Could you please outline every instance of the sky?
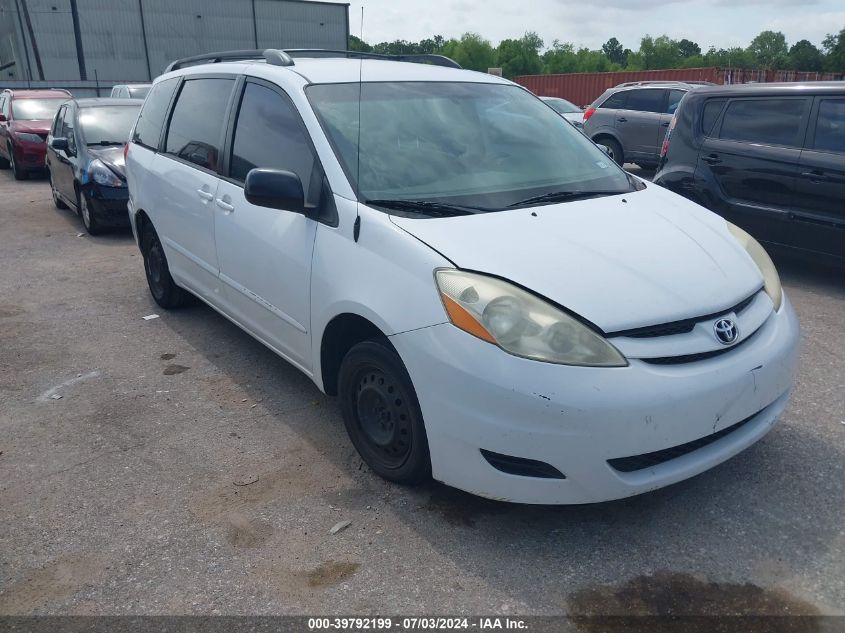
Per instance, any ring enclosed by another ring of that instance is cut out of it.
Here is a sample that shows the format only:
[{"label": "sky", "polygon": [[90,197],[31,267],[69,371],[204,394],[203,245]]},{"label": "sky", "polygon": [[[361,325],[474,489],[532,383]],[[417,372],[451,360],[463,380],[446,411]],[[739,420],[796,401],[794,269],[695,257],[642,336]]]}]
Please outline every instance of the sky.
[{"label": "sky", "polygon": [[480,33],[495,45],[503,39],[520,36],[527,31],[536,31],[549,47],[555,39],[595,49],[611,37],[616,37],[625,47],[636,50],[643,35],[659,36],[665,34],[675,39],[686,38],[697,42],[705,52],[711,45],[720,48],[747,46],[753,37],[763,30],[783,31],[789,45],[806,38],[819,47],[825,35],[845,28],[845,0],[424,0],[359,0],[350,2],[350,32],[358,36],[361,29],[361,7],[364,7],[364,39],[371,43],[401,39],[416,41],[439,33],[448,39],[469,31]]}]

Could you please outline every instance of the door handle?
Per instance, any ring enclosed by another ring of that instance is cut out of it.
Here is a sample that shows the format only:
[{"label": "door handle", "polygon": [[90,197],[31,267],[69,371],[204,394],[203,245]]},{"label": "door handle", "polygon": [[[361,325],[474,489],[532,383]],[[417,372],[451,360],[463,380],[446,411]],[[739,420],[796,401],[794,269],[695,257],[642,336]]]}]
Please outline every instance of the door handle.
[{"label": "door handle", "polygon": [[215,202],[217,206],[225,211],[230,213],[234,211],[235,207],[232,205],[224,201],[223,199],[217,198]]},{"label": "door handle", "polygon": [[616,120],[619,122],[623,122],[621,123],[627,122],[627,118],[625,117],[621,117]]},{"label": "door handle", "polygon": [[670,123],[669,121],[668,121],[661,123],[662,127],[669,127]]},{"label": "door handle", "polygon": [[710,155],[702,158],[703,161],[711,165],[715,165],[722,162],[718,155],[714,154],[710,154]]},{"label": "door handle", "polygon": [[811,182],[818,183],[827,180],[828,178],[823,171],[819,170],[812,170],[814,171],[804,172],[800,176],[810,179]]},{"label": "door handle", "polygon": [[214,199],[214,195],[210,192],[203,189],[198,189],[196,193],[200,196],[199,197],[207,201],[210,201]]}]

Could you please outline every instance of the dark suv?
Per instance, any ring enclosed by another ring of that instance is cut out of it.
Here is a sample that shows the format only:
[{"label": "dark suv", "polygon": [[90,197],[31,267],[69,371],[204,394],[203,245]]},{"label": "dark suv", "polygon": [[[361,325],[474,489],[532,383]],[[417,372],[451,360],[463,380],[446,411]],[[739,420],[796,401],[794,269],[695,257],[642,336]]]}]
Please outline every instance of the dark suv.
[{"label": "dark suv", "polygon": [[58,89],[48,90],[5,90],[0,93],[0,169],[11,168],[16,179],[24,180],[33,172],[42,172],[45,166],[46,138],[52,121],[61,104],[72,97],[69,91]]},{"label": "dark suv", "polygon": [[697,202],[737,224],[762,241],[827,256],[845,265],[845,82],[819,82],[802,84],[760,84],[708,87],[689,93],[682,102],[664,141],[655,182]]}]

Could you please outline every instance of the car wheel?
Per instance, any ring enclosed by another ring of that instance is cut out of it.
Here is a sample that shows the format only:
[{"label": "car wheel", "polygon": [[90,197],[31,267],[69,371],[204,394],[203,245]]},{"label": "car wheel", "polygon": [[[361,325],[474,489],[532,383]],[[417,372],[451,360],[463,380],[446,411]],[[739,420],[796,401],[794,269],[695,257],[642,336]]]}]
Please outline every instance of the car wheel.
[{"label": "car wheel", "polygon": [[91,208],[85,195],[78,191],[77,196],[78,203],[77,206],[85,228],[90,235],[99,235],[102,231],[101,227],[97,220],[96,216]]},{"label": "car wheel", "polygon": [[624,155],[622,147],[618,142],[611,138],[605,137],[596,141],[597,144],[604,147],[607,153],[617,164],[622,165],[624,162]]},{"label": "car wheel", "polygon": [[8,149],[9,153],[9,160],[12,171],[15,179],[20,181],[28,179],[29,175],[27,171],[19,167],[16,162],[15,157],[13,150],[10,145]]},{"label": "car wheel", "polygon": [[54,204],[56,208],[61,209],[67,209],[68,207],[66,203],[60,198],[56,189],[54,185],[52,176],[52,172],[50,172],[50,180],[51,192]]},{"label": "car wheel", "polygon": [[164,251],[158,236],[152,228],[146,228],[141,238],[141,248],[144,261],[145,272],[151,294],[158,305],[166,309],[170,309],[180,307],[190,302],[191,296],[188,292],[176,285],[172,278]]},{"label": "car wheel", "polygon": [[415,484],[427,480],[431,472],[428,444],[421,412],[413,385],[405,367],[397,353],[386,345],[375,341],[365,341],[354,346],[342,361],[339,374],[339,392],[344,423],[353,445],[370,468],[381,477],[398,483]]}]

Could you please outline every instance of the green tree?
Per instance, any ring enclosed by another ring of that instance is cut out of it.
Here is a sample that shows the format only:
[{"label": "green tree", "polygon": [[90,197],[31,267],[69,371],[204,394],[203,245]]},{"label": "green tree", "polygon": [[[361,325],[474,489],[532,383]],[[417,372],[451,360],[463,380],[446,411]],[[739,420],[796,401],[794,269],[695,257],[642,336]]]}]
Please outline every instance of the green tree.
[{"label": "green tree", "polygon": [[349,50],[361,52],[372,52],[372,46],[371,46],[359,38],[353,35],[349,35],[348,44]]},{"label": "green tree", "polygon": [[767,30],[762,32],[754,38],[747,49],[754,57],[759,67],[764,68],[783,68],[787,66],[788,58],[788,50],[786,40],[784,34],[780,32],[776,32]]},{"label": "green tree", "polygon": [[823,41],[822,45],[825,52],[824,66],[827,71],[838,73],[845,73],[845,27],[837,34],[829,34]]},{"label": "green tree", "polygon": [[486,73],[488,69],[496,66],[496,53],[489,41],[474,33],[465,33],[459,40],[451,39],[443,43],[440,49],[440,53],[451,58],[465,68]]},{"label": "green tree", "polygon": [[519,39],[506,39],[501,42],[497,50],[498,65],[503,68],[503,76],[510,78],[519,75],[539,74],[544,67],[538,52],[543,48],[543,42],[536,33],[529,32]]},{"label": "green tree", "polygon": [[684,59],[702,55],[700,46],[696,43],[687,39],[681,39],[677,44],[680,57]]},{"label": "green tree", "polygon": [[626,51],[616,37],[611,37],[606,43],[602,45],[602,51],[611,63],[619,64],[624,66],[626,61],[626,56],[625,51]]},{"label": "green tree", "polygon": [[542,56],[543,68],[542,72],[549,74],[570,73],[579,72],[578,60],[572,43],[561,43],[555,39],[551,48],[546,51]]},{"label": "green tree", "polygon": [[[642,38],[636,61],[638,69],[645,70],[675,68],[679,67],[681,58],[678,42],[665,35],[655,38],[648,35]],[[629,67],[631,62],[629,56]]]},{"label": "green tree", "polygon": [[789,64],[791,68],[795,70],[812,71],[821,71],[823,67],[823,57],[820,49],[818,48],[809,41],[805,39],[797,42],[789,49]]}]

